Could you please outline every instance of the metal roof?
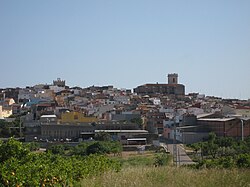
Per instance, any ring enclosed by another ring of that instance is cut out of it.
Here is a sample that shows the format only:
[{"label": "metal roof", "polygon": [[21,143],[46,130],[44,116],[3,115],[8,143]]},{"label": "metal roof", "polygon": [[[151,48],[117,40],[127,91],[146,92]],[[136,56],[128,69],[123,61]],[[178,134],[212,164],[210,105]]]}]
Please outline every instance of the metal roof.
[{"label": "metal roof", "polygon": [[237,118],[200,118],[202,119],[198,119],[198,121],[210,121],[219,122],[223,122],[230,121],[235,119]]},{"label": "metal roof", "polygon": [[175,128],[180,129],[184,129],[193,128],[202,127],[200,126],[180,126]]},{"label": "metal roof", "polygon": [[101,132],[116,133],[148,133],[148,131],[144,130],[95,130],[95,132],[99,133],[97,132]]},{"label": "metal roof", "polygon": [[94,132],[82,132],[79,134],[84,135],[94,135]]},{"label": "metal roof", "polygon": [[56,115],[42,115],[41,118],[56,118]]},{"label": "metal roof", "polygon": [[146,141],[146,138],[130,138],[128,139],[126,140],[128,141]]},{"label": "metal roof", "polygon": [[206,117],[211,115],[215,113],[205,113],[203,114],[199,114],[197,115],[197,119]]}]

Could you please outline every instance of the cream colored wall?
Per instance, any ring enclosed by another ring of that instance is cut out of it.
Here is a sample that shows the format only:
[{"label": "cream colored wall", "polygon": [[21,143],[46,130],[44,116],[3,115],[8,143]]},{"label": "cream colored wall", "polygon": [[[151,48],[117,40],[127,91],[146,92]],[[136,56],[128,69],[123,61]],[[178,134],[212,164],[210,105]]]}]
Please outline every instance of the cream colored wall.
[{"label": "cream colored wall", "polygon": [[237,115],[241,115],[243,117],[250,117],[250,109],[237,109],[235,110],[236,114]]},{"label": "cream colored wall", "polygon": [[0,119],[7,118],[11,115],[12,115],[12,109],[8,110],[9,109],[3,109],[2,105],[1,107],[0,105]]},{"label": "cream colored wall", "polygon": [[83,114],[78,112],[65,112],[67,113],[63,113],[61,116],[61,121],[62,123],[69,122],[85,122],[87,123],[96,122],[99,120],[95,117],[87,117]]},{"label": "cream colored wall", "polygon": [[8,105],[10,105],[15,104],[15,102],[13,98],[11,98],[8,103]]}]

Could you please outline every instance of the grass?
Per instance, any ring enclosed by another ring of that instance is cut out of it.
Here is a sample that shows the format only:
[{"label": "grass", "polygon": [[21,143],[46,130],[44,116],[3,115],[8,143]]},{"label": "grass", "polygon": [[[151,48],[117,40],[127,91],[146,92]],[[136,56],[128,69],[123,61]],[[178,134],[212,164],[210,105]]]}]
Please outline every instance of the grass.
[{"label": "grass", "polygon": [[198,170],[185,167],[181,167],[177,168],[173,166],[154,167],[155,152],[147,152],[141,155],[137,154],[126,154],[121,158],[119,158],[123,164],[123,169],[119,172],[108,172],[99,176],[94,176],[96,177],[82,179],[80,183],[75,186],[88,187],[167,187],[187,187],[185,186],[194,187],[213,187],[217,186],[222,187],[245,187],[250,186],[250,169],[234,169],[230,170],[224,169],[202,169]]},{"label": "grass", "polygon": [[196,170],[188,168],[180,167],[182,168],[176,168],[171,166],[163,167],[153,167],[146,166],[142,167],[128,167],[117,173],[113,172],[109,172],[97,177],[83,179],[78,186],[89,187],[129,187],[127,186],[136,187],[166,187],[164,186],[173,187],[184,187],[188,186],[193,187],[212,187],[216,186],[225,187],[236,187],[240,186],[244,187],[250,186],[250,170],[241,170],[237,169],[229,170],[208,169]]},{"label": "grass", "polygon": [[128,153],[124,155],[123,153],[122,159],[121,157],[120,160],[123,166],[123,168],[133,167],[140,166],[153,166],[154,162],[155,153],[153,152],[148,151],[143,154],[131,154],[133,153],[128,154]]}]

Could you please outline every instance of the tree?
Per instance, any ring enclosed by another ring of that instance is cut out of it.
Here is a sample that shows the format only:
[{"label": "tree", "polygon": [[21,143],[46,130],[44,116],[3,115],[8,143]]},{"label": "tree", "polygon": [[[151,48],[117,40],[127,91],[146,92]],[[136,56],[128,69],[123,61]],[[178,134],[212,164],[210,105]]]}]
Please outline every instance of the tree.
[{"label": "tree", "polygon": [[109,146],[108,144],[111,153],[112,153],[115,155],[113,156],[118,155],[122,152],[122,146],[120,142],[116,141],[114,142],[109,142]]},{"label": "tree", "polygon": [[99,132],[95,134],[95,140],[100,141],[111,141],[112,139],[110,134],[106,132]]},{"label": "tree", "polygon": [[208,136],[208,142],[213,143],[214,143],[216,138],[216,134],[214,132],[210,132]]},{"label": "tree", "polygon": [[215,145],[216,135],[216,134],[212,132],[213,133],[209,133],[207,148],[209,154],[214,158],[215,158],[219,147],[216,143]]},{"label": "tree", "polygon": [[94,154],[104,154],[109,152],[107,148],[108,147],[103,146],[105,145],[100,143],[100,142],[96,142],[92,144],[87,147],[86,151],[87,155]]},{"label": "tree", "polygon": [[214,158],[216,158],[217,152],[218,152],[218,148],[219,148],[217,144],[211,143],[209,143],[208,146],[208,151],[210,155]]},{"label": "tree", "polygon": [[202,145],[200,144],[203,144],[199,142],[197,143],[191,144],[190,147],[194,149],[195,153],[197,154],[199,150],[200,150]]},{"label": "tree", "polygon": [[30,152],[21,142],[17,141],[13,138],[11,138],[6,142],[0,142],[0,162],[3,162],[11,158],[12,157],[19,159],[26,157]]}]

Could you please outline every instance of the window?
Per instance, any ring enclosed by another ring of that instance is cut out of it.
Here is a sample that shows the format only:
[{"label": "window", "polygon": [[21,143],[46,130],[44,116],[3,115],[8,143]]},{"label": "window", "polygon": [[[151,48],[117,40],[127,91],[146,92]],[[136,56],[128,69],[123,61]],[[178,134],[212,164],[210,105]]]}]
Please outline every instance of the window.
[{"label": "window", "polygon": [[78,115],[74,115],[74,120],[78,120]]}]

